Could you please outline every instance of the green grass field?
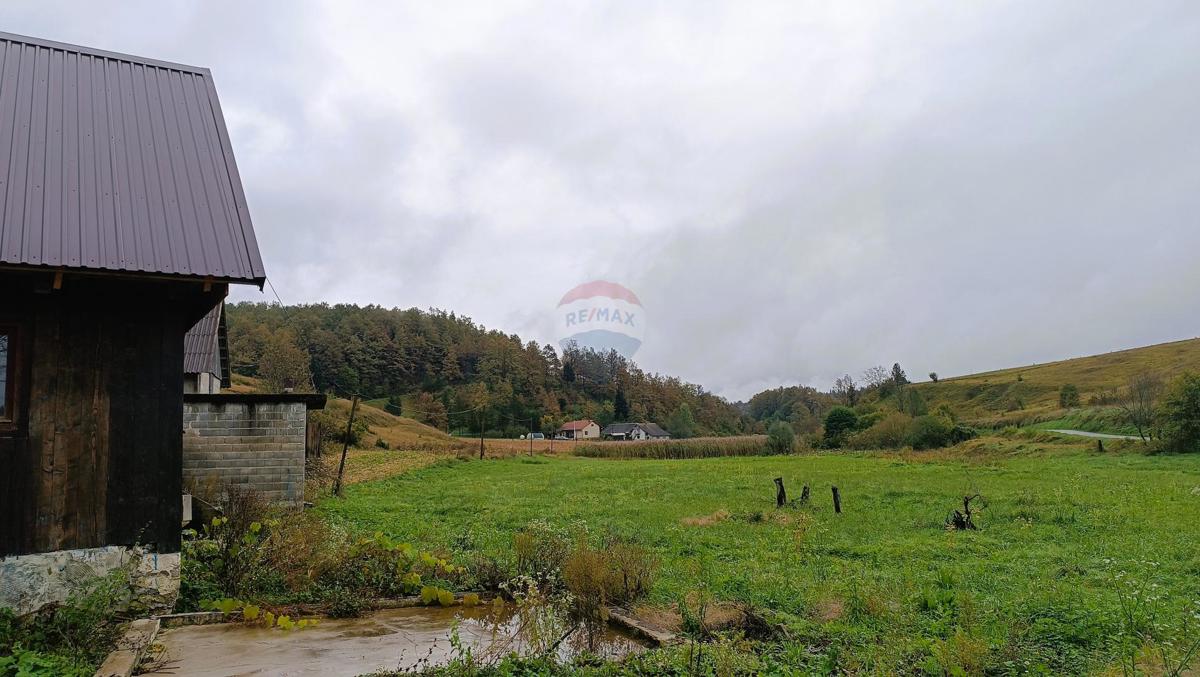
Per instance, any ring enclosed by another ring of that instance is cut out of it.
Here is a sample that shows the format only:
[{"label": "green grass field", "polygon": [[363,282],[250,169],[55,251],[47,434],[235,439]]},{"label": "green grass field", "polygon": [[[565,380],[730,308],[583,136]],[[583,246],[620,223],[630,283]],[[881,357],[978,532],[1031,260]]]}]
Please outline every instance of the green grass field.
[{"label": "green grass field", "polygon": [[[666,607],[687,594],[706,588],[717,600],[740,601],[789,615],[792,637],[762,650],[780,664],[813,671],[895,672],[1089,673],[1111,669],[1133,621],[1121,621],[1120,599],[1130,600],[1125,575],[1159,594],[1152,606],[1163,640],[1178,636],[1177,624],[1200,597],[1200,456],[1098,455],[1001,440],[992,452],[969,455],[952,451],[923,455],[836,454],[659,461],[536,457],[481,461],[447,461],[386,480],[348,487],[346,499],[325,501],[318,507],[326,516],[427,547],[445,547],[466,563],[475,551],[510,559],[513,534],[534,519],[574,529],[584,525],[592,535],[613,532],[652,548],[662,565],[647,603]],[[984,496],[979,532],[947,531],[943,522],[967,493]],[[810,506],[775,509],[772,477],[783,476],[793,498],[807,482],[814,491]],[[841,488],[844,514],[833,514],[830,485]]]}]

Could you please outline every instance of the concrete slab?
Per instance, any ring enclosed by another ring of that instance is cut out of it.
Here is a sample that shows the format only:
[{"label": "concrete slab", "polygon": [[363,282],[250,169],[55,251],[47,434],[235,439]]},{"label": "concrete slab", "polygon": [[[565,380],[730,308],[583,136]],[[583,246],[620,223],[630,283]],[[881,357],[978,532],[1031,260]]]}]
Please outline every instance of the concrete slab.
[{"label": "concrete slab", "polygon": [[[457,622],[461,645],[472,649],[476,656],[489,651],[502,653],[523,648],[519,622],[507,612],[498,614],[487,607],[423,608],[386,609],[358,619],[323,619],[317,627],[291,632],[232,623],[180,627],[161,631],[158,641],[165,649],[165,664],[157,674],[202,677],[254,676],[293,677],[314,675],[355,676],[382,670],[405,670],[446,663],[456,655],[450,641],[451,627]],[[643,647],[628,636],[611,630],[598,639],[594,652],[614,659]],[[583,650],[584,634],[576,631],[560,648],[560,655],[567,657]]]}]

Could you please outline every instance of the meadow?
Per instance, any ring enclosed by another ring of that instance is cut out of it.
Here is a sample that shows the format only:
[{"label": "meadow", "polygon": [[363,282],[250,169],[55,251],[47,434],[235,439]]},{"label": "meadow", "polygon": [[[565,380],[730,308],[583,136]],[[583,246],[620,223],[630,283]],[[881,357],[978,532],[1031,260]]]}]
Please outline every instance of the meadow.
[{"label": "meadow", "polygon": [[[1081,403],[1086,404],[1095,396],[1115,392],[1127,386],[1130,378],[1138,374],[1155,374],[1168,379],[1188,371],[1200,373],[1200,339],[1189,339],[1096,355],[954,377],[943,376],[937,383],[925,382],[914,385],[932,410],[942,403],[950,406],[962,419],[988,427],[1001,427],[1005,425],[1029,425],[1069,416],[1072,412],[1058,408],[1059,389],[1066,384],[1076,385],[1081,394]],[[1113,415],[1090,417],[1090,422],[1108,432],[1117,432],[1111,424],[1116,422]]]},{"label": "meadow", "polygon": [[[452,554],[459,562],[512,562],[513,536],[536,521],[595,539],[612,534],[646,546],[660,559],[657,578],[644,605],[651,610],[681,608],[698,599],[735,602],[779,621],[783,633],[751,650],[760,670],[910,674],[1087,674],[1118,669],[1122,655],[1149,662],[1148,649],[1192,636],[1200,593],[1200,457],[1088,453],[1082,445],[1038,439],[981,439],[957,449],[928,453],[831,453],[762,457],[629,461],[567,457],[512,457],[485,461],[449,459],[389,479],[350,486],[343,500],[324,500],[317,509],[330,519]],[[947,531],[946,516],[974,493],[978,531]],[[774,477],[783,477],[794,500],[805,483],[813,489],[809,504],[775,508]],[[833,512],[830,486],[841,490],[843,514]]]}]

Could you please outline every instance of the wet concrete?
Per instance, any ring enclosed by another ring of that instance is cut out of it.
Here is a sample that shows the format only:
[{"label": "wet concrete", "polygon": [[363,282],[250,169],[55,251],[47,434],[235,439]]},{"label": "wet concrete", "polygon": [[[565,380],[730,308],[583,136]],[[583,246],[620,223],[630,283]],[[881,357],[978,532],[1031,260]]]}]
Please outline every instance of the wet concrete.
[{"label": "wet concrete", "polygon": [[[527,651],[529,646],[528,626],[508,610],[496,611],[488,607],[470,609],[456,608],[412,608],[384,610],[359,619],[323,619],[316,627],[291,632],[252,627],[236,623],[181,627],[163,631],[156,641],[164,647],[166,664],[153,674],[187,675],[196,677],[334,675],[360,675],[382,670],[404,670],[445,663],[457,654],[450,641],[452,624],[457,620],[460,643],[477,657]],[[607,658],[618,658],[643,647],[628,635],[609,629],[595,638],[591,651]],[[560,658],[569,658],[587,649],[587,636],[581,629],[569,636],[556,650]]]}]

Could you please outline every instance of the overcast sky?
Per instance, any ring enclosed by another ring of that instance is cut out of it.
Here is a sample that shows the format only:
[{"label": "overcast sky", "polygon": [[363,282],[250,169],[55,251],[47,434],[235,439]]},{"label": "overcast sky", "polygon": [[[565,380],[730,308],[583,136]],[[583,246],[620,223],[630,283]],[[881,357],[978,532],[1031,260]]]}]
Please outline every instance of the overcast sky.
[{"label": "overcast sky", "polygon": [[[837,375],[899,360],[912,376],[959,374],[1196,336],[1200,323],[1200,4],[1193,2],[728,2],[512,3],[88,2],[6,1],[0,7],[0,29],[212,68],[226,115],[268,274],[285,303],[328,301],[443,308],[542,343],[554,338],[554,306],[565,291],[592,278],[619,282],[638,293],[649,320],[638,362],[649,370],[678,375],[735,400],[776,385],[804,383],[827,389]],[[234,299],[273,300],[245,288]]]}]

